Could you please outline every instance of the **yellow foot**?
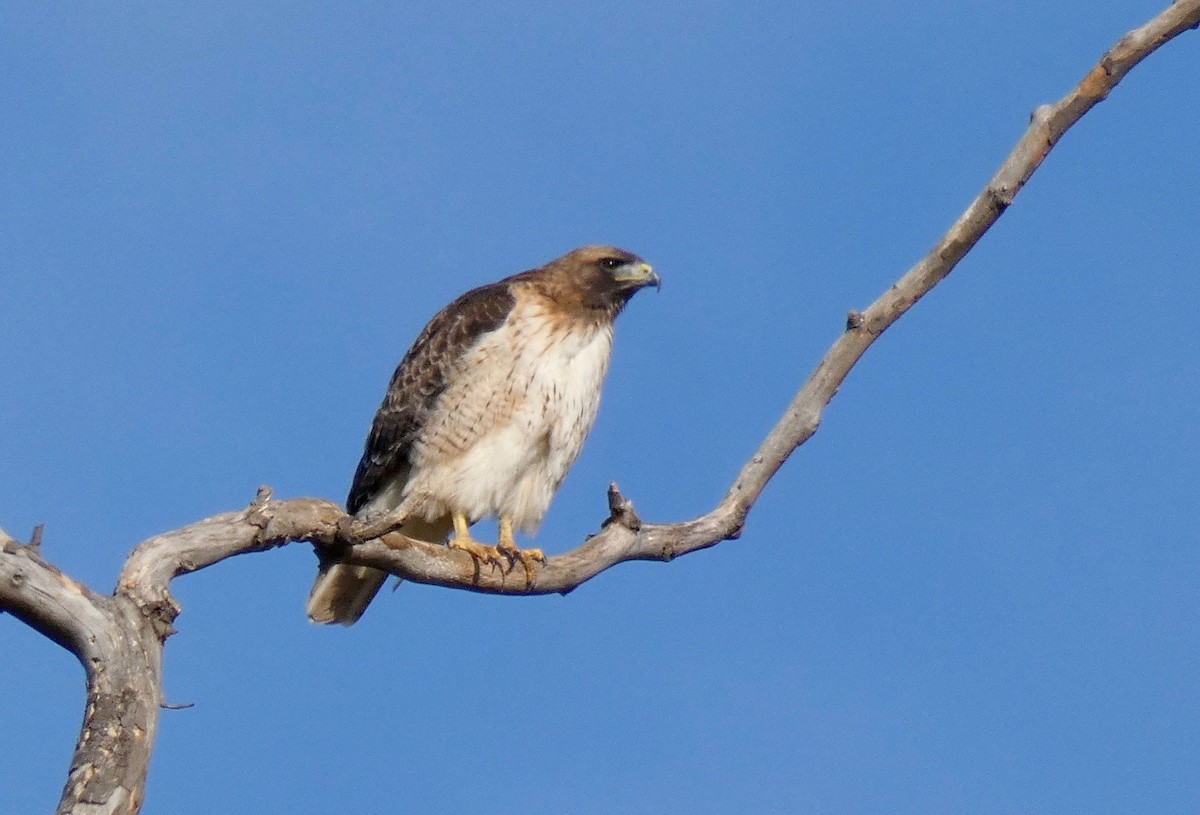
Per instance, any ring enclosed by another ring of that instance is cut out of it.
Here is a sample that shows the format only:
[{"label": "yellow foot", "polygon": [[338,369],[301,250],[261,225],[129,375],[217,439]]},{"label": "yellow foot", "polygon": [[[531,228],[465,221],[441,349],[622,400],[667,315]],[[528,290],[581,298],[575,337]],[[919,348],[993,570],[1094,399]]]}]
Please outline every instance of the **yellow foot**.
[{"label": "yellow foot", "polygon": [[540,549],[519,549],[514,540],[512,519],[500,517],[499,543],[495,546],[490,546],[474,540],[469,534],[469,522],[464,514],[455,513],[453,517],[455,536],[449,543],[450,548],[466,551],[473,559],[478,573],[484,563],[500,568],[504,574],[509,574],[515,569],[516,563],[520,562],[524,570],[527,588],[532,585],[535,570],[534,563],[546,564],[546,558]]},{"label": "yellow foot", "polygon": [[522,550],[515,544],[512,520],[503,516],[499,520],[499,540],[496,549],[508,560],[510,573],[518,561],[522,564],[526,579],[526,589],[532,584],[535,571],[533,563],[537,562],[542,564],[546,564],[546,559],[541,549],[534,548]]},{"label": "yellow foot", "polygon": [[508,564],[511,571],[511,562],[498,548],[478,542],[468,536],[457,536],[449,541],[450,548],[465,551],[474,559],[477,569],[481,568],[484,563],[503,569]]},{"label": "yellow foot", "polygon": [[520,562],[524,569],[526,580],[526,589],[532,584],[535,572],[533,563],[546,564],[546,559],[541,549],[534,548],[522,550],[514,544],[501,541],[496,548],[508,561],[510,573],[514,568],[516,563]]}]

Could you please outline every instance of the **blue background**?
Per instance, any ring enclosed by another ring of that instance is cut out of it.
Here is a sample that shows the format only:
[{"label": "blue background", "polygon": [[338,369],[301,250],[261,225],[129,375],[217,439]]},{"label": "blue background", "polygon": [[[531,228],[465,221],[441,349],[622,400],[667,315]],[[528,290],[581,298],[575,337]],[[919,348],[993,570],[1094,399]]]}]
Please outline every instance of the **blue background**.
[{"label": "blue background", "polygon": [[[639,294],[622,318],[599,422],[535,541],[553,554],[575,546],[605,517],[605,485],[615,478],[648,521],[684,520],[710,509],[842,327],[847,309],[865,307],[933,244],[1007,154],[1037,104],[1060,98],[1119,36],[1159,11],[1165,2],[852,3],[417,3],[394,4],[237,3],[7,6],[0,37],[0,525],[20,538],[45,521],[45,556],[92,587],[110,591],[126,553],[143,537],[247,504],[263,482],[282,496],[343,497],[390,372],[424,322],[455,294],[593,242],[613,242],[644,255],[665,278],[662,292]],[[870,350],[829,408],[822,428],[770,484],[741,539],[669,564],[622,564],[566,598],[507,599],[410,585],[383,595],[355,628],[314,628],[302,613],[316,561],[306,544],[227,562],[174,583],[185,609],[166,651],[167,699],[196,707],[163,713],[145,812],[712,813],[1196,812],[1200,808],[1198,436],[1200,36],[1189,32],[1153,56],[1066,137],[1007,214],[954,274]],[[82,674],[72,657],[9,617],[0,618],[0,790],[9,813],[49,812],[60,792],[81,717]]]}]

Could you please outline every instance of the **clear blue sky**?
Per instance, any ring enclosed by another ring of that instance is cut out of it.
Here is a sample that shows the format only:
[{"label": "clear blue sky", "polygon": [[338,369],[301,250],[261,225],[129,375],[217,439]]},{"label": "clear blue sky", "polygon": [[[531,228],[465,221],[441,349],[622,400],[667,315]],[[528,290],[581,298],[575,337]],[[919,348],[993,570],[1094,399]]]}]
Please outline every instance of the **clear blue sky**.
[{"label": "clear blue sky", "polygon": [[[635,299],[619,323],[614,362],[597,426],[535,542],[552,553],[573,547],[605,517],[604,487],[615,478],[649,521],[685,520],[710,508],[841,328],[847,309],[864,307],[926,251],[1002,160],[1038,104],[1061,97],[1118,36],[1156,13],[1166,1],[956,3],[646,2],[473,4],[440,1],[388,4],[8,5],[0,31],[0,524],[18,537],[45,521],[45,556],[97,589],[110,591],[126,552],[145,536],[248,503],[263,482],[281,495],[343,498],[388,375],[426,319],[457,293],[591,242],[616,242],[652,261],[666,285]],[[828,410],[822,428],[770,485],[741,539],[669,564],[624,564],[565,598],[508,599],[408,585],[383,595],[354,629],[313,627],[302,612],[316,561],[307,545],[234,560],[174,583],[185,610],[165,655],[168,700],[196,707],[163,713],[147,813],[1193,813],[1200,809],[1200,503],[1197,490],[1200,335],[1200,34],[1188,33],[1143,64],[1063,142],[1000,223],[949,279],[871,350]],[[6,616],[0,619],[0,792],[5,813],[49,812],[62,786],[81,715],[82,673],[71,657]]]}]

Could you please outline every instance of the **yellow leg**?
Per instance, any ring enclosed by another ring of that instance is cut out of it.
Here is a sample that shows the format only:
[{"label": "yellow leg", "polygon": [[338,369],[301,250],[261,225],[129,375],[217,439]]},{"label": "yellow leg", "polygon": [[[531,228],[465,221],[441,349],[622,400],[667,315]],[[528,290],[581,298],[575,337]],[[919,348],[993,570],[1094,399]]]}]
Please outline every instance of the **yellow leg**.
[{"label": "yellow leg", "polygon": [[498,548],[502,550],[518,548],[515,543],[512,519],[502,516],[499,520],[499,539]]},{"label": "yellow leg", "polygon": [[497,548],[480,543],[472,538],[469,531],[469,523],[465,515],[455,511],[452,515],[455,533],[449,544],[450,548],[466,551],[476,562],[477,568],[481,562],[503,568],[501,553]]},{"label": "yellow leg", "polygon": [[456,512],[452,514],[452,520],[456,538],[466,540],[470,540],[469,525],[467,518],[463,513]]},{"label": "yellow leg", "polygon": [[525,573],[527,587],[532,584],[535,572],[534,563],[546,563],[546,558],[540,549],[520,549],[515,542],[512,519],[503,516],[499,520],[499,541],[497,547],[489,546],[473,539],[470,534],[468,520],[464,514],[456,512],[452,514],[455,533],[449,544],[451,548],[466,551],[475,561],[478,569],[484,563],[499,567],[506,573],[511,573],[517,562],[521,563]]},{"label": "yellow leg", "polygon": [[523,566],[526,577],[526,586],[531,585],[534,574],[533,562],[545,563],[546,559],[542,550],[536,548],[523,550],[518,547],[515,542],[511,518],[501,516],[499,520],[499,541],[496,548],[509,561],[510,569],[515,568],[515,563],[519,561]]}]

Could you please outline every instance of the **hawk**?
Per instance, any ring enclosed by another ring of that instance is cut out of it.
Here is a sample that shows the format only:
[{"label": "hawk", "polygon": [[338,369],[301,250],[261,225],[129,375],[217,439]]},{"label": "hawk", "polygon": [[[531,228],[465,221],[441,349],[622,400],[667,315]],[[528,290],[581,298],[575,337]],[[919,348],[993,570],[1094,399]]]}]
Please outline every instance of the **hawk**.
[{"label": "hawk", "polygon": [[[614,320],[635,292],[660,282],[652,267],[634,254],[609,246],[585,246],[535,269],[468,291],[440,311],[423,330],[397,368],[372,426],[346,502],[347,512],[362,518],[395,511],[404,520],[398,531],[411,538],[441,544],[454,532],[449,546],[467,551],[477,561],[514,568],[519,561],[529,581],[534,562],[545,560],[540,550],[518,548],[513,531],[534,532],[581,448],[595,418],[611,352]],[[312,622],[349,625],[358,620],[387,577],[383,571],[333,562],[322,566],[308,600],[307,613]],[[469,526],[486,516],[499,518],[499,542],[493,547],[472,539]]]}]

